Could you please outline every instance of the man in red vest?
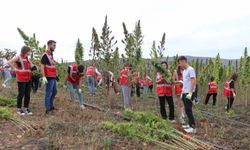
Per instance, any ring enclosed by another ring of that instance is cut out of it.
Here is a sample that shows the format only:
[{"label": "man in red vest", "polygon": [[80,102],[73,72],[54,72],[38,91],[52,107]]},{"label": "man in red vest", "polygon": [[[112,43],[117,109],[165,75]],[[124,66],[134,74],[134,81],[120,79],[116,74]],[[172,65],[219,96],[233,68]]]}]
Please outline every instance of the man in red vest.
[{"label": "man in red vest", "polygon": [[91,96],[95,95],[96,88],[95,85],[95,77],[96,79],[97,75],[101,75],[101,74],[95,66],[92,65],[88,67],[86,72],[88,87],[89,91]]},{"label": "man in red vest", "polygon": [[67,87],[70,93],[71,100],[74,101],[75,101],[74,94],[74,90],[78,91],[77,92],[80,103],[80,108],[83,109],[85,108],[83,104],[83,99],[82,92],[79,86],[81,82],[82,78],[84,75],[83,70],[84,72],[84,67],[83,65],[71,64],[73,65],[69,65],[67,71],[66,81]]},{"label": "man in red vest", "polygon": [[54,110],[56,110],[53,103],[54,101],[54,99],[57,93],[56,79],[57,75],[56,68],[56,63],[53,57],[53,53],[56,47],[56,42],[53,40],[49,40],[47,43],[47,49],[45,53],[43,55],[41,59],[41,65],[42,83],[45,84],[46,84],[45,95],[45,102],[46,114],[48,114]]},{"label": "man in red vest", "polygon": [[213,106],[217,105],[216,104],[217,92],[217,87],[215,82],[214,81],[214,77],[211,77],[211,79],[208,85],[209,87],[207,95],[205,101],[205,105],[209,103],[208,102],[210,98],[210,96],[213,96]]},{"label": "man in red vest", "polygon": [[[21,50],[21,54],[19,56],[15,57],[8,61],[8,65],[14,70],[16,71],[16,78],[18,85],[17,107],[17,112],[19,115],[23,115],[28,114],[26,115],[31,115],[32,113],[29,108],[30,99],[31,85],[32,74],[31,72],[32,64],[29,60],[28,58],[31,54],[31,51],[29,47],[25,46],[23,46]],[[24,97],[24,105],[25,111],[22,110],[22,100]]]}]

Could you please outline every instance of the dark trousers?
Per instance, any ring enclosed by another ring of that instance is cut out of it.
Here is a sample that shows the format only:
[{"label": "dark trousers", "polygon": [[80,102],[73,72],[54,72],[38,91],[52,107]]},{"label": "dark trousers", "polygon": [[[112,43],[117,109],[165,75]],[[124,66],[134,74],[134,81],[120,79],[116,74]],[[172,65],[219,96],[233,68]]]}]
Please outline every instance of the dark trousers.
[{"label": "dark trousers", "polygon": [[194,94],[191,99],[192,100],[190,100],[186,98],[187,94],[183,94],[182,99],[184,103],[184,105],[185,111],[189,121],[189,126],[194,128],[195,126],[195,120],[193,115],[192,108],[193,103],[192,103],[194,96]]},{"label": "dark trousers", "polygon": [[139,83],[136,83],[136,93],[137,97],[140,97],[140,87]]},{"label": "dark trousers", "polygon": [[169,106],[169,120],[174,120],[174,106],[173,97],[171,96],[159,96],[160,106],[160,112],[163,119],[167,119],[167,117],[165,105],[165,102],[166,100]]},{"label": "dark trousers", "polygon": [[217,93],[208,93],[205,100],[205,105],[208,104],[210,97],[211,96],[213,96],[213,105],[216,105],[217,98],[216,100],[217,96]]},{"label": "dark trousers", "polygon": [[31,82],[18,82],[18,89],[17,104],[17,108],[22,108],[22,100],[24,97],[24,107],[27,108],[29,107],[30,99],[31,86]]},{"label": "dark trousers", "polygon": [[36,92],[38,89],[39,85],[39,81],[40,77],[38,76],[33,76],[32,78],[31,87],[34,93],[36,93]]},{"label": "dark trousers", "polygon": [[232,107],[234,101],[234,97],[233,96],[231,97],[226,97],[228,98],[227,111]]},{"label": "dark trousers", "polygon": [[149,86],[150,92],[151,94],[153,91],[153,85],[151,85]]}]

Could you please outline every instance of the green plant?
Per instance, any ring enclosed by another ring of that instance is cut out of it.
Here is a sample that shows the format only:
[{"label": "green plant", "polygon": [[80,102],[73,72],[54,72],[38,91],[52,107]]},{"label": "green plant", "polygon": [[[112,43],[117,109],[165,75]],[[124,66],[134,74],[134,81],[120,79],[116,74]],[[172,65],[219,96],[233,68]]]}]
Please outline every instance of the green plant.
[{"label": "green plant", "polygon": [[0,108],[0,120],[4,120],[2,119],[7,120],[14,119],[14,115],[13,114],[9,108]]},{"label": "green plant", "polygon": [[0,106],[6,106],[11,107],[15,107],[16,105],[17,104],[15,99],[11,99],[4,97],[0,96]]}]

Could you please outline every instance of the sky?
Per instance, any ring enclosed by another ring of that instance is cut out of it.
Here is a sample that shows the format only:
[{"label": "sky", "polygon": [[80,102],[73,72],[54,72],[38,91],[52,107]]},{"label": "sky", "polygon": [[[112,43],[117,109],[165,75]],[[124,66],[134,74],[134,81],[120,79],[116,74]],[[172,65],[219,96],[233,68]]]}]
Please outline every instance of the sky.
[{"label": "sky", "polygon": [[41,45],[45,45],[48,40],[53,39],[57,41],[57,48],[55,52],[55,56],[58,60],[62,58],[68,61],[74,61],[74,51],[77,39],[80,38],[85,50],[84,58],[88,59],[92,30],[94,26],[100,36],[101,30],[106,14],[108,17],[108,23],[116,40],[118,40],[118,45],[120,54],[124,52],[124,45],[120,42],[124,37],[123,33],[122,22],[125,22],[129,31],[132,32],[137,21],[141,19],[142,32],[144,36],[143,49],[143,57],[149,58],[152,42],[155,40],[158,44],[164,32],[166,33],[166,49],[165,56],[182,55],[203,56],[214,57],[219,53],[222,58],[234,59],[239,58],[243,53],[244,48],[250,46],[250,1],[246,0],[163,0],[2,0],[0,3],[0,16],[1,20],[0,33],[0,49],[8,48],[19,51],[23,45],[23,41],[17,31],[17,27],[21,28],[27,35],[31,36],[34,32]]}]

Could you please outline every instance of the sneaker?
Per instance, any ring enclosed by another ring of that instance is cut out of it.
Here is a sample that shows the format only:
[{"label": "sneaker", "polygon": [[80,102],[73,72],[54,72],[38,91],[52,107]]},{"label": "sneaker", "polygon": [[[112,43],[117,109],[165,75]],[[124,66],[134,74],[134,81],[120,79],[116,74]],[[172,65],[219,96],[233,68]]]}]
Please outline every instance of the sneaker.
[{"label": "sneaker", "polygon": [[190,128],[184,129],[187,133],[196,133],[196,129],[191,127]]},{"label": "sneaker", "polygon": [[33,114],[28,107],[25,111],[25,114],[30,115],[32,115]]},{"label": "sneaker", "polygon": [[17,115],[18,114],[22,116],[26,115],[25,114],[21,108],[20,107],[17,111]]},{"label": "sneaker", "polygon": [[182,128],[187,129],[191,127],[188,125],[182,125]]},{"label": "sneaker", "polygon": [[5,89],[7,87],[6,84],[3,83],[2,85]]},{"label": "sneaker", "polygon": [[83,105],[80,106],[81,109],[85,109],[86,107]]},{"label": "sneaker", "polygon": [[57,111],[58,109],[53,106],[51,109],[53,112],[53,110]]},{"label": "sneaker", "polygon": [[176,123],[176,121],[174,120],[169,120],[171,124],[172,123]]}]

